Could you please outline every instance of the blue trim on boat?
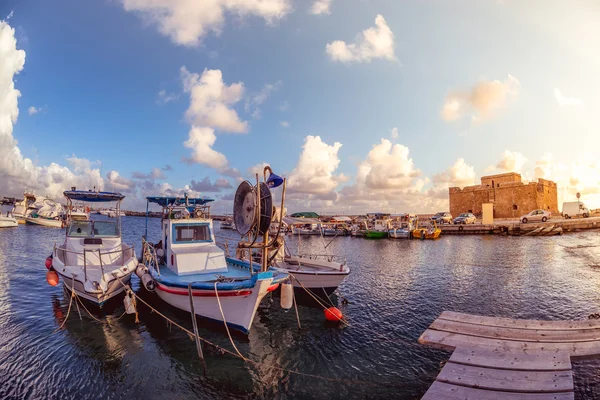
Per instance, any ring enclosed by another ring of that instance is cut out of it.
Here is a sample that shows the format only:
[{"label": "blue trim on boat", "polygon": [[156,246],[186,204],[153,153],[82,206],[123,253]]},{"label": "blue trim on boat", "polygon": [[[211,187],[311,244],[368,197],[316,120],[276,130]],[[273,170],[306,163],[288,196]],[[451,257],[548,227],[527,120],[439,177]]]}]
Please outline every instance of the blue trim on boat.
[{"label": "blue trim on boat", "polygon": [[[165,266],[163,266],[164,273],[159,275],[153,267],[149,269],[152,276],[157,282],[169,287],[173,287],[187,289],[190,282],[194,282],[191,289],[202,290],[215,290],[214,282],[197,282],[198,275],[203,275],[205,279],[216,279],[217,274],[199,274],[185,275],[181,276],[177,275]],[[252,289],[256,284],[258,280],[273,278],[272,284],[278,284],[288,279],[289,274],[278,271],[271,271],[261,272],[257,271],[256,273],[241,281],[231,282],[221,282],[217,284],[217,290],[232,291],[246,289]],[[235,260],[227,258],[227,262],[233,265],[249,270],[249,265],[240,260]],[[234,275],[229,277],[236,277]]]},{"label": "blue trim on boat", "polygon": [[107,202],[118,201],[122,200],[126,197],[120,193],[116,192],[98,192],[78,190],[73,190],[69,191],[63,191],[64,196],[73,200],[91,202]]},{"label": "blue trim on boat", "polygon": [[154,203],[164,207],[169,206],[180,206],[203,205],[214,200],[215,199],[205,198],[191,198],[186,196],[184,197],[155,196],[154,196],[146,198],[148,202]]}]

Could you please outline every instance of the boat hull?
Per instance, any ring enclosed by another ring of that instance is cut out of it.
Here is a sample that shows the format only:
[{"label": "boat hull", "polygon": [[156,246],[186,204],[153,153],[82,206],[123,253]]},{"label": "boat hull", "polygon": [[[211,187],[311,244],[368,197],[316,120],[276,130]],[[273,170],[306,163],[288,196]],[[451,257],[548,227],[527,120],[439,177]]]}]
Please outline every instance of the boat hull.
[{"label": "boat hull", "polygon": [[[195,314],[203,318],[222,323],[226,322],[227,326],[247,334],[251,326],[260,302],[268,292],[275,290],[280,284],[272,284],[273,277],[264,279],[258,279],[253,287],[245,289],[225,290],[218,289],[218,298],[216,290],[192,290],[192,294]],[[190,299],[188,289],[171,286],[157,281],[156,294],[169,305],[191,313]]]},{"label": "boat hull", "polygon": [[388,234],[390,239],[410,239],[412,235],[412,231],[402,230],[390,230]]},{"label": "boat hull", "polygon": [[365,237],[371,239],[378,239],[387,238],[388,236],[388,232],[386,231],[366,231],[365,233]]},{"label": "boat hull", "polygon": [[107,283],[107,290],[104,292],[89,292],[85,290],[84,283],[76,279],[75,280],[71,277],[58,273],[62,279],[65,288],[70,292],[74,290],[76,295],[100,307],[102,307],[106,302],[122,293],[130,282],[131,277],[131,273],[123,277],[120,277],[121,282],[115,279]]},{"label": "boat hull", "polygon": [[17,227],[18,225],[18,223],[16,219],[12,218],[1,218],[0,221],[0,228],[4,228]]},{"label": "boat hull", "polygon": [[441,234],[441,229],[437,228],[433,231],[431,231],[423,229],[417,229],[413,231],[413,237],[416,239],[431,239],[431,240],[439,238]]},{"label": "boat hull", "polygon": [[61,220],[55,220],[51,219],[39,218],[28,217],[25,219],[27,224],[39,225],[47,227],[62,228],[63,226],[63,221]]}]

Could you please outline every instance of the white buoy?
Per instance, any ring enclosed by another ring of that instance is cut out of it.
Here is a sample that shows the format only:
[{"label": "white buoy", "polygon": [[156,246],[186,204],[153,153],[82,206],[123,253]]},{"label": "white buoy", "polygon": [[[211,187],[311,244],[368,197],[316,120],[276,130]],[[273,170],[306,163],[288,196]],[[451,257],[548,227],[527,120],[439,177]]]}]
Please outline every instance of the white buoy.
[{"label": "white buoy", "polygon": [[280,304],[283,309],[288,310],[292,308],[293,304],[293,298],[294,294],[293,290],[293,286],[290,282],[286,282],[281,284],[281,295]]},{"label": "white buoy", "polygon": [[135,305],[132,297],[132,293],[127,292],[124,298],[124,302],[125,312],[128,314],[132,314],[136,313]]}]

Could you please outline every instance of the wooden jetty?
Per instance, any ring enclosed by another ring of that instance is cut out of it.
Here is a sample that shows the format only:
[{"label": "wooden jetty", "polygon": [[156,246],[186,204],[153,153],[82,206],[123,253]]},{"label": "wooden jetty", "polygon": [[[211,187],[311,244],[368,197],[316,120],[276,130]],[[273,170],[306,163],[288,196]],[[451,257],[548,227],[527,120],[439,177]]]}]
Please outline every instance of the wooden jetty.
[{"label": "wooden jetty", "polygon": [[570,358],[586,358],[600,356],[600,320],[568,321],[543,321],[488,317],[444,311],[419,338],[419,343],[454,352],[424,396],[423,400],[444,399],[500,399],[514,399],[533,400],[550,399],[559,400],[574,399],[573,375]]}]

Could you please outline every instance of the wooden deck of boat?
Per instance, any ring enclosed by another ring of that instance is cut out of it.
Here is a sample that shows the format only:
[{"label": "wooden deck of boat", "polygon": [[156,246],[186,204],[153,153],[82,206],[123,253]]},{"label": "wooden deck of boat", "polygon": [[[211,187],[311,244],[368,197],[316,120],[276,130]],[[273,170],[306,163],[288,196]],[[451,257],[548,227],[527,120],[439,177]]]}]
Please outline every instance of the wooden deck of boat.
[{"label": "wooden deck of boat", "polygon": [[568,321],[545,321],[487,317],[444,311],[419,338],[419,343],[454,352],[424,396],[424,400],[443,399],[516,399],[533,400],[550,399],[559,400],[574,399],[573,375],[571,367],[571,358],[583,358],[600,356],[600,320]]}]

